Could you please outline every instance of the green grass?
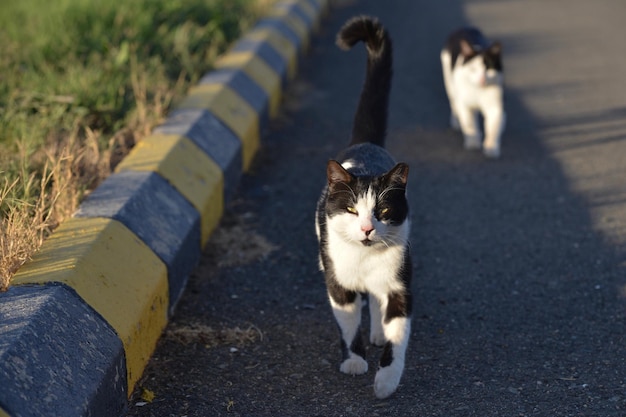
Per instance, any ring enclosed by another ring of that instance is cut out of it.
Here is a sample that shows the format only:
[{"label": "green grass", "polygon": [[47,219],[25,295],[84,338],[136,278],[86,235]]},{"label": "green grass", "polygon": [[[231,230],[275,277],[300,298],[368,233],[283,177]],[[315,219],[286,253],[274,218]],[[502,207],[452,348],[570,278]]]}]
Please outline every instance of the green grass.
[{"label": "green grass", "polygon": [[[267,1],[251,0],[22,0],[0,2],[0,143],[0,174],[5,181],[0,186],[0,212],[2,223],[0,246],[14,246],[20,235],[11,223],[20,214],[39,218],[40,241],[65,217],[75,209],[84,192],[94,187],[107,175],[121,154],[148,133],[165,115],[169,106],[205,73],[211,69],[213,61],[235,39],[257,19]],[[0,290],[14,271],[17,266],[0,266]],[[7,257],[7,248],[0,247],[0,256]]]}]

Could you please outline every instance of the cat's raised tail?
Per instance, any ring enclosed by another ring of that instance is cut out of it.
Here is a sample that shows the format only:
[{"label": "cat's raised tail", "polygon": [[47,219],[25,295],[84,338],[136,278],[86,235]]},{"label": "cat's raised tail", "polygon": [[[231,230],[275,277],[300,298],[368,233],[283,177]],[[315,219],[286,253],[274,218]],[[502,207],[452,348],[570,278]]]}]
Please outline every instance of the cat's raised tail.
[{"label": "cat's raised tail", "polygon": [[359,42],[363,42],[367,50],[367,60],[366,75],[354,119],[350,145],[369,143],[384,147],[386,135],[388,112],[388,104],[391,86],[393,56],[391,39],[385,27],[375,18],[367,16],[357,16],[346,22],[338,34],[336,42],[339,47],[345,50],[349,49]]}]

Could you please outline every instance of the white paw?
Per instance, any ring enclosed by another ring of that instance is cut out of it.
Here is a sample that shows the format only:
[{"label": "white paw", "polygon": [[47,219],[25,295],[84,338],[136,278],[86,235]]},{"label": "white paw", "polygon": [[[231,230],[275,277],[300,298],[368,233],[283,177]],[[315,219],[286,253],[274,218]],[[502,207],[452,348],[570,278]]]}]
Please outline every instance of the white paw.
[{"label": "white paw", "polygon": [[403,371],[393,367],[385,367],[379,369],[375,377],[374,388],[375,394],[377,398],[382,399],[386,398],[392,394],[397,388]]},{"label": "white paw", "polygon": [[345,360],[340,366],[340,372],[352,375],[357,375],[364,374],[368,369],[368,365],[366,361],[361,357],[357,355],[351,355],[351,357]]},{"label": "white paw", "polygon": [[381,328],[380,331],[371,331],[370,336],[370,342],[372,345],[379,346],[384,346],[386,342],[386,339],[382,330]]},{"label": "white paw", "polygon": [[484,147],[483,152],[486,157],[495,159],[500,157],[500,151],[499,147]]},{"label": "white paw", "polygon": [[476,134],[477,135],[465,135],[464,138],[464,148],[467,150],[476,150],[481,148],[481,139],[480,135]]}]

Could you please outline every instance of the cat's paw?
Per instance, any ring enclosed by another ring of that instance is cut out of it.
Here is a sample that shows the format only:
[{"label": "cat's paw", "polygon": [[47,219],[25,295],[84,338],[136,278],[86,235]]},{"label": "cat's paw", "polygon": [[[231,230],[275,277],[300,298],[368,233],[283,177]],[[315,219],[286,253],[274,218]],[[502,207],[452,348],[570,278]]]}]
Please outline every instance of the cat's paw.
[{"label": "cat's paw", "polygon": [[481,143],[481,139],[480,135],[476,134],[477,135],[465,135],[464,138],[464,148],[467,150],[475,150],[480,149],[482,145]]},{"label": "cat's paw", "polygon": [[372,345],[379,346],[384,346],[386,342],[386,339],[383,332],[381,327],[381,331],[374,331],[370,332],[370,342]]},{"label": "cat's paw", "polygon": [[374,391],[377,398],[382,399],[386,398],[396,391],[399,384],[402,373],[402,371],[394,367],[388,366],[379,369],[376,374],[375,378],[374,387]]},{"label": "cat's paw", "polygon": [[483,152],[485,156],[489,158],[496,159],[500,157],[500,148],[498,147],[484,147]]},{"label": "cat's paw", "polygon": [[366,373],[368,369],[368,365],[366,361],[361,357],[357,355],[351,355],[351,357],[342,362],[340,366],[340,371],[347,374],[354,375],[358,375]]}]

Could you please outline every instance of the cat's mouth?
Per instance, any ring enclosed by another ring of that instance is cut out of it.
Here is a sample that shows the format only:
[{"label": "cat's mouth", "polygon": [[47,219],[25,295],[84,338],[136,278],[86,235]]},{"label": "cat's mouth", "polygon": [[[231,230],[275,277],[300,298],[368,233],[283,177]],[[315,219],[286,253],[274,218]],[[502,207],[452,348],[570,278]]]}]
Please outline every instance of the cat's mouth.
[{"label": "cat's mouth", "polygon": [[370,246],[375,243],[375,242],[369,239],[370,238],[366,238],[362,240],[361,239],[361,243],[365,246]]}]

